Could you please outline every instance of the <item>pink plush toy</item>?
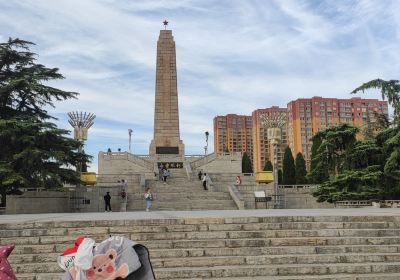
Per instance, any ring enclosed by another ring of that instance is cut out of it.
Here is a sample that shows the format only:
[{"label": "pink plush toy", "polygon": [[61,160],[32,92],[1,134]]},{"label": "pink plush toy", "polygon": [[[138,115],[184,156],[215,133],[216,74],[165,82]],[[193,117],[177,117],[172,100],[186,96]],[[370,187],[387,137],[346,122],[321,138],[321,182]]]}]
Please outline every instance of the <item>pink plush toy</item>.
[{"label": "pink plush toy", "polygon": [[17,279],[7,259],[7,258],[15,247],[14,245],[4,245],[0,246],[0,279],[3,280],[17,280]]},{"label": "pink plush toy", "polygon": [[115,264],[115,260],[117,256],[117,252],[113,249],[109,249],[105,254],[95,255],[93,259],[92,266],[86,273],[88,280],[113,280],[119,277],[124,278],[129,274],[129,268],[126,263],[122,264],[118,269]]}]

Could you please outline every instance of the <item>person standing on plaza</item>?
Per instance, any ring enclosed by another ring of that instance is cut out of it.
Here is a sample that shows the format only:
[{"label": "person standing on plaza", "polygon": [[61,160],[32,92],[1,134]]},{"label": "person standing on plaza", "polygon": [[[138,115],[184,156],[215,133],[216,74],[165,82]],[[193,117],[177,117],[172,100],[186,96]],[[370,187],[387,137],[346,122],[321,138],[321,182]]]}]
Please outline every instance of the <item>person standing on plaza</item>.
[{"label": "person standing on plaza", "polygon": [[207,186],[208,176],[205,172],[203,175],[202,181],[204,190],[208,190]]},{"label": "person standing on plaza", "polygon": [[153,194],[151,192],[151,188],[147,188],[144,196],[145,197],[146,205],[146,212],[149,212],[151,207],[152,207],[153,198]]},{"label": "person standing on plaza", "polygon": [[110,205],[111,199],[110,192],[106,192],[108,193],[104,196],[105,206],[105,212],[109,211],[112,212],[111,207],[111,203]]},{"label": "person standing on plaza", "polygon": [[202,180],[202,173],[201,169],[198,173],[198,179],[201,180]]}]

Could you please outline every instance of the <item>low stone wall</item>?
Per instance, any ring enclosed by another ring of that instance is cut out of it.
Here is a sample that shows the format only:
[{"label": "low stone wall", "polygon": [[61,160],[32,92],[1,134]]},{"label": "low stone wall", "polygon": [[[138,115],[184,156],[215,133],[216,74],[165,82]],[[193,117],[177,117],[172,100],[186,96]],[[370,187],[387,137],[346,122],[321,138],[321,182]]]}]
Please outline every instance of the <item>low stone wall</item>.
[{"label": "low stone wall", "polygon": [[[120,195],[120,189],[118,185],[116,186],[108,186],[80,188],[80,190],[70,191],[70,212],[105,212],[105,207],[104,196],[108,192],[110,192],[111,198],[111,207],[112,211],[116,212],[125,211],[122,207],[123,200]],[[130,198],[128,193],[128,202]]]},{"label": "low stone wall", "polygon": [[[263,191],[265,192],[267,196],[269,196],[273,194],[273,184],[261,184],[247,183],[242,180],[242,184],[240,186],[236,186],[242,195],[243,199],[245,203],[245,208],[247,209],[266,208],[266,204],[264,203],[258,202],[256,206],[254,194],[255,191]],[[268,208],[273,208],[273,203],[268,203]]]},{"label": "low stone wall", "polygon": [[284,198],[283,203],[283,207],[286,209],[300,209],[321,208],[334,208],[334,204],[326,202],[319,203],[316,199],[312,194],[315,188],[311,187],[304,186],[300,188],[281,188],[280,191]]},{"label": "low stone wall", "polygon": [[125,211],[126,207],[122,207],[122,203],[124,202],[120,196],[120,190],[118,186],[112,187],[82,187],[77,190],[72,190],[64,192],[54,192],[50,191],[36,192],[26,192],[21,195],[10,195],[6,197],[6,214],[25,214],[48,213],[90,212],[104,212],[105,209],[104,196],[107,192],[110,192],[111,198],[111,205],[112,211],[116,212]]},{"label": "low stone wall", "polygon": [[[314,186],[306,185],[305,186],[301,186],[279,187],[279,193],[280,197],[279,199],[281,208],[288,209],[300,209],[323,208],[334,208],[334,204],[328,203],[327,202],[319,203],[317,202],[315,197],[312,196],[312,193],[315,188]],[[263,202],[259,202],[255,203],[254,192],[257,191],[264,191],[268,197],[274,194],[274,187],[273,183],[267,184],[253,184],[250,182],[245,183],[242,179],[242,185],[238,186],[238,189],[241,193],[245,204],[245,209],[266,208],[274,208],[273,202],[268,202],[268,206]]]},{"label": "low stone wall", "polygon": [[69,196],[67,192],[49,192],[27,192],[21,195],[7,195],[6,200],[6,214],[22,214],[27,213],[31,214],[42,213],[63,213],[70,212],[69,205]]}]

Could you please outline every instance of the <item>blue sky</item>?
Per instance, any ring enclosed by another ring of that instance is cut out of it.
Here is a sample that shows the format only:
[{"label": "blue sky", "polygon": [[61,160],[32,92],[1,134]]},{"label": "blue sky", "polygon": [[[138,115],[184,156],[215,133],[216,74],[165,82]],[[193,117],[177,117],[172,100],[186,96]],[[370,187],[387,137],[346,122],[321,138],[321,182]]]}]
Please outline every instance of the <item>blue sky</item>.
[{"label": "blue sky", "polygon": [[[50,112],[59,118],[58,125],[69,129],[66,112],[80,110],[96,113],[97,117],[90,131],[86,151],[95,157],[91,170],[97,170],[97,151],[128,149],[128,128],[133,129],[132,147],[135,154],[147,154],[152,135],[155,82],[156,43],[164,18],[169,21],[176,42],[181,139],[185,142],[187,154],[202,154],[205,142],[204,131],[210,131],[210,144],[209,151],[213,151],[213,116],[231,113],[250,115],[253,110],[275,105],[284,107],[293,99],[316,96],[350,98],[349,92],[362,83],[377,78],[400,79],[400,1],[379,0],[373,1],[287,1],[281,0],[248,1],[234,0],[230,1],[184,0],[159,1],[73,0],[0,0],[0,41],[16,37],[34,42],[33,51],[39,54],[38,62],[50,67],[58,67],[66,79],[52,84],[60,88],[80,92],[79,99],[60,103]],[[380,98],[374,92],[362,96]]]}]

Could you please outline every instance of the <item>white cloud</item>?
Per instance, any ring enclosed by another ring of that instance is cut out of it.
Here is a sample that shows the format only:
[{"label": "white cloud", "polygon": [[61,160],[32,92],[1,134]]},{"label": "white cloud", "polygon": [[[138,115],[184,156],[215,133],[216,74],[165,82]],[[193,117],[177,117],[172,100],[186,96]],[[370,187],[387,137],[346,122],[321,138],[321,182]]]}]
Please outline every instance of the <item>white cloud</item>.
[{"label": "white cloud", "polygon": [[[114,144],[113,149],[126,144],[126,128],[135,129],[135,140],[140,153],[144,153],[152,137],[156,43],[164,18],[170,22],[177,48],[178,83],[181,137],[186,145],[188,153],[203,153],[205,131],[212,133],[214,116],[230,113],[249,114],[255,109],[273,106],[284,106],[291,100],[302,97],[321,96],[350,98],[349,92],[362,83],[375,78],[398,79],[400,71],[400,26],[399,1],[285,1],[202,1],[188,0],[166,1],[58,0],[19,0],[0,2],[0,40],[5,41],[9,37],[18,37],[33,41],[37,44],[33,50],[39,54],[39,62],[51,67],[58,67],[67,79],[51,84],[64,89],[80,92],[80,99],[59,103],[51,111],[61,116],[71,110],[82,110],[93,112],[98,116],[87,146],[92,145],[93,154]],[[66,118],[60,118],[60,123],[67,128]],[[209,145],[211,151],[213,143],[211,135]],[[371,93],[364,96],[380,98]]]}]

